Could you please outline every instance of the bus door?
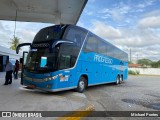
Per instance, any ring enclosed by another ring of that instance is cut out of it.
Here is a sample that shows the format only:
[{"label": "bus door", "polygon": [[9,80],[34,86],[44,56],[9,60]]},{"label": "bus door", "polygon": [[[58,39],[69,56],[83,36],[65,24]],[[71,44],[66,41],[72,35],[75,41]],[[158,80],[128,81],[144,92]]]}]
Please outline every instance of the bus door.
[{"label": "bus door", "polygon": [[23,86],[23,76],[24,68],[25,66],[28,53],[29,52],[24,51],[23,53],[23,57],[20,59],[21,67],[22,65],[21,72],[21,83]]},{"label": "bus door", "polygon": [[[23,86],[23,76],[24,68],[25,66],[28,53],[29,52],[23,51],[23,57],[20,59],[21,67],[22,65],[21,70],[22,68],[21,73],[21,83]],[[16,53],[18,54],[21,47],[26,46],[30,46],[31,48],[31,43],[21,43],[23,44],[19,44],[16,48]]]},{"label": "bus door", "polygon": [[[62,70],[59,74],[60,76],[60,80],[58,86],[64,87],[68,87],[69,85],[68,81],[69,83],[69,78],[70,72],[67,70]],[[70,60],[70,56],[68,55],[62,54],[60,57],[60,61],[59,68],[64,68],[65,69],[65,67],[67,67]]]},{"label": "bus door", "polygon": [[71,66],[71,62],[72,54],[71,55],[72,51],[72,46],[71,46],[67,44],[62,44],[60,50],[58,64],[58,68],[60,71],[59,76],[60,74],[60,80],[58,84],[58,86],[62,87],[66,88],[64,87],[69,87],[71,81],[72,82],[70,78],[71,78],[71,74],[72,70],[68,68],[72,67]]}]

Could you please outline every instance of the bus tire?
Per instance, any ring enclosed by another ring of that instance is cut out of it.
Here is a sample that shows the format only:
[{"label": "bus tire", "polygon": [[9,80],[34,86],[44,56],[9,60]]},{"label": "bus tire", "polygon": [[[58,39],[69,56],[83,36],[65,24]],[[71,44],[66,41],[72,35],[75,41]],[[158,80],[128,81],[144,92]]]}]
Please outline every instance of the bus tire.
[{"label": "bus tire", "polygon": [[121,84],[123,80],[123,77],[121,75],[120,77],[119,81],[120,79],[119,84]]},{"label": "bus tire", "polygon": [[78,83],[76,91],[82,93],[85,91],[87,84],[86,78],[82,76],[81,76]]},{"label": "bus tire", "polygon": [[116,79],[115,85],[116,84],[117,86],[120,82],[120,76],[118,75]]}]

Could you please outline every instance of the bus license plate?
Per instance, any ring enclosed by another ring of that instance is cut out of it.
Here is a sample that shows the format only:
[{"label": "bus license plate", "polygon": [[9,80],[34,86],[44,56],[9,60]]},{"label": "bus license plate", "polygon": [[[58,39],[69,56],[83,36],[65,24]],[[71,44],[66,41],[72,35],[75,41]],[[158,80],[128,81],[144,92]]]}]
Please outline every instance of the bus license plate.
[{"label": "bus license plate", "polygon": [[36,85],[28,85],[27,87],[30,89],[35,89],[36,87]]}]

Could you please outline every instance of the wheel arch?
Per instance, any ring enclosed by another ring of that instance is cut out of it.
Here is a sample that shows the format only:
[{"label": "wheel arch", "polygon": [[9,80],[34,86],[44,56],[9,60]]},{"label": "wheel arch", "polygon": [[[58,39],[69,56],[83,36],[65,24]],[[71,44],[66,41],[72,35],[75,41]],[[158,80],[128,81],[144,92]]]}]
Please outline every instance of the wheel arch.
[{"label": "wheel arch", "polygon": [[81,74],[80,77],[84,77],[86,80],[86,87],[88,87],[88,75],[86,74]]},{"label": "wheel arch", "polygon": [[123,74],[121,74],[121,78],[123,82]]}]

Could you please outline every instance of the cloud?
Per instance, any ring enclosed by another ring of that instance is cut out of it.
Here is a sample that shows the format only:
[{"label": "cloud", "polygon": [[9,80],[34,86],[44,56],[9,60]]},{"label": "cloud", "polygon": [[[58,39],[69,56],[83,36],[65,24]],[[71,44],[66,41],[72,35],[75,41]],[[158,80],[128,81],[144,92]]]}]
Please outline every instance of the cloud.
[{"label": "cloud", "polygon": [[84,10],[86,11],[83,12],[87,15],[93,15],[93,11]]},{"label": "cloud", "polygon": [[[152,46],[148,46],[139,48],[131,48],[131,53],[132,55],[131,56],[133,61],[137,61],[139,59],[143,59],[144,58],[149,59],[155,61],[156,61],[160,60],[159,57],[160,59],[160,55],[158,51],[156,50],[160,49],[160,45],[150,45]],[[128,49],[127,53],[128,51],[128,54],[130,54]]]},{"label": "cloud", "polygon": [[148,12],[142,15],[141,19],[139,19],[138,23],[138,27],[145,28],[160,28],[160,13],[159,15],[160,11],[160,10],[153,10],[155,11]]},{"label": "cloud", "polygon": [[144,28],[159,28],[160,26],[160,16],[152,16],[150,17],[146,17],[142,19],[138,22],[138,26]]},{"label": "cloud", "polygon": [[[17,22],[16,35],[19,39],[20,37],[20,43],[28,42],[32,42],[34,38],[34,37],[38,31],[42,28],[49,26],[53,25],[52,24],[40,23],[22,22]],[[10,46],[11,45],[7,43],[10,42],[11,40],[11,38],[13,38],[15,23],[12,21],[0,21],[0,42],[2,43],[1,45],[6,47],[9,48]]]},{"label": "cloud", "polygon": [[122,21],[124,19],[124,15],[128,13],[131,9],[132,8],[128,5],[122,4],[121,5],[111,8],[106,8],[99,11],[101,12],[97,12],[105,15],[103,16],[112,16],[112,20],[113,19],[116,21]]},{"label": "cloud", "polygon": [[150,6],[154,4],[155,0],[146,0],[148,1],[145,0],[144,1],[143,0],[141,4],[140,2],[137,6],[139,8],[144,8]]},{"label": "cloud", "polygon": [[92,32],[105,39],[111,40],[114,43],[118,45],[124,46],[135,47],[143,47],[153,45],[160,44],[160,30],[154,29],[147,29],[136,27],[138,28],[115,28],[112,26],[108,25],[103,22],[99,21],[95,21],[91,24],[93,25],[89,28]]},{"label": "cloud", "polygon": [[[25,29],[22,29],[16,32],[18,33],[16,34],[20,39],[20,43],[32,43],[33,40],[37,32],[33,31],[28,29],[29,30]],[[29,49],[29,47],[27,46],[25,46],[23,47],[22,48],[23,51],[28,51]]]},{"label": "cloud", "polygon": [[[101,37],[107,40],[122,49],[127,49],[131,48],[133,52],[133,57],[137,58],[137,53],[139,57],[153,58],[153,53],[157,55],[157,51],[159,51],[160,47],[156,45],[160,45],[160,14],[159,5],[158,7],[159,1],[157,0],[148,0],[136,1],[128,0],[126,1],[122,1],[114,2],[116,1],[107,2],[102,1],[103,5],[99,5],[100,7],[96,9],[95,8],[91,10],[87,9],[87,10],[92,12],[92,14],[88,15],[87,22],[92,21],[88,24],[81,24],[81,26],[90,28],[89,29],[89,30]],[[160,59],[160,55],[159,57],[153,59]],[[86,20],[82,22],[86,23]],[[98,6],[98,2],[97,5]]]},{"label": "cloud", "polygon": [[0,32],[0,40],[1,46],[8,47],[9,47],[9,43],[8,43],[11,37],[10,31],[5,28],[1,22],[0,23],[0,29],[1,27]]},{"label": "cloud", "polygon": [[151,11],[144,14],[143,15],[144,19],[146,17],[159,16],[160,10],[159,9],[157,10]]},{"label": "cloud", "polygon": [[[104,22],[96,21],[95,21],[91,24],[93,24],[91,28],[89,28],[92,32],[105,39],[111,43],[117,46],[122,49],[128,53],[128,49],[131,48],[133,53],[133,58],[134,56],[137,60],[137,55],[145,58],[151,58],[151,60],[159,60],[158,59],[159,57],[156,58],[156,56],[152,54],[158,54],[157,50],[160,48],[160,29],[146,29],[138,27],[134,28],[115,28],[106,24]],[[155,50],[154,48],[155,45]],[[154,59],[153,58],[154,56]]]},{"label": "cloud", "polygon": [[105,23],[98,21],[94,21],[92,27],[90,29],[91,31],[104,38],[117,38],[121,37],[121,32],[117,29],[111,26],[105,24]]},{"label": "cloud", "polygon": [[34,37],[36,34],[36,32],[29,30],[22,29],[22,30],[17,32],[17,36],[19,36],[21,40],[21,42],[32,42],[34,38]]}]

